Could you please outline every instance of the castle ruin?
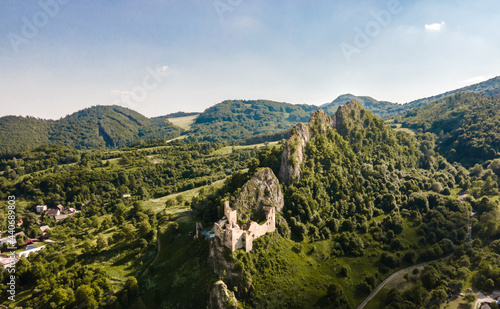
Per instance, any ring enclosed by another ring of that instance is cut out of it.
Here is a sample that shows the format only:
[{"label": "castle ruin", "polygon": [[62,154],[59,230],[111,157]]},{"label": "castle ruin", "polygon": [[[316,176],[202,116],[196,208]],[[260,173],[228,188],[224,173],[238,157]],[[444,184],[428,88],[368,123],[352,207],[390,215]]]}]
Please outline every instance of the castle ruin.
[{"label": "castle ruin", "polygon": [[214,229],[215,236],[219,238],[224,246],[228,247],[232,252],[238,249],[244,248],[247,253],[252,250],[253,241],[257,238],[269,232],[274,232],[276,228],[275,225],[275,207],[269,206],[263,206],[264,214],[265,212],[266,222],[260,225],[256,222],[252,221],[246,224],[243,224],[241,228],[237,223],[237,210],[232,210],[228,201],[226,201],[224,205],[224,217],[218,222],[214,223]]}]

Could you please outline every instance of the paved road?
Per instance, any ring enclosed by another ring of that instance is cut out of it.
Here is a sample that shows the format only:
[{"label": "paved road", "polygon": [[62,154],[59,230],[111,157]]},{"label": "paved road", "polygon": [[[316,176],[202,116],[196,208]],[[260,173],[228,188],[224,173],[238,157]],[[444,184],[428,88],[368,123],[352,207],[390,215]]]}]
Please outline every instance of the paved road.
[{"label": "paved road", "polygon": [[484,295],[483,293],[479,292],[478,294],[478,298],[475,303],[474,305],[474,309],[479,308],[480,304],[484,302],[493,303],[491,302],[496,302],[496,300],[489,296]]},{"label": "paved road", "polygon": [[388,282],[398,275],[404,272],[429,264],[431,262],[426,262],[403,269],[396,272],[390,276],[375,288],[371,293],[358,307],[358,309],[362,309]]},{"label": "paved road", "polygon": [[[358,309],[362,309],[389,281],[399,274],[418,267],[424,266],[434,261],[436,260],[434,260],[428,262],[412,266],[409,267],[401,270],[395,273],[389,277],[373,290],[371,294],[362,302],[358,308]],[[471,213],[471,215],[469,223],[469,230],[467,242],[471,242],[472,238],[472,218],[475,214],[476,213]],[[443,258],[442,259],[442,260],[446,260],[450,258],[452,254]],[[477,301],[476,304],[477,306]]]},{"label": "paved road", "polygon": [[[432,262],[436,261],[437,260],[432,260],[434,261],[431,261],[415,265],[405,268],[396,272],[390,276],[375,288],[372,292],[358,307],[358,309],[362,309],[388,282],[398,275],[402,273],[413,269],[416,268],[424,266]],[[446,260],[450,258],[452,255],[445,256],[447,257],[442,258],[442,260]]]}]

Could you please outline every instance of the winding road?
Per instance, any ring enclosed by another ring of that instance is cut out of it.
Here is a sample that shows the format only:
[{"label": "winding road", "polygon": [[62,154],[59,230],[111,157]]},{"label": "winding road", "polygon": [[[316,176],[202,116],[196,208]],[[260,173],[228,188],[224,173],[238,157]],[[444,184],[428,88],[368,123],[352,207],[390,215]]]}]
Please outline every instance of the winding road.
[{"label": "winding road", "polygon": [[[405,268],[396,272],[390,276],[375,288],[372,292],[358,307],[358,309],[362,309],[389,281],[399,274],[413,269],[416,268],[424,266],[432,262],[436,261],[437,260],[434,260],[427,262]],[[467,243],[472,241],[472,217],[476,214],[472,211],[469,223],[469,231],[467,239]],[[441,259],[443,261],[448,259],[453,255],[451,254]]]},{"label": "winding road", "polygon": [[[426,265],[435,261],[437,260],[433,260],[431,261],[411,266],[400,270],[396,272],[390,276],[375,288],[372,292],[358,307],[358,309],[362,309],[388,282],[398,275],[405,272],[413,269],[416,268],[422,267]],[[445,260],[449,259],[452,255],[452,254],[441,259],[441,260]]]}]

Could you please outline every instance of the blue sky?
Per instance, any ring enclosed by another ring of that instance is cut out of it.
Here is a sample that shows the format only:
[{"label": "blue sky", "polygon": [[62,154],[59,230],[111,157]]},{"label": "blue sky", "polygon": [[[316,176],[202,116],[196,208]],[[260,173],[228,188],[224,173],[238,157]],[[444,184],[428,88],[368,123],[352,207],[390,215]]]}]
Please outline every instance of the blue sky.
[{"label": "blue sky", "polygon": [[49,0],[33,1],[1,0],[0,8],[0,115],[27,115],[56,119],[90,106],[117,104],[131,108],[150,117],[178,111],[200,111],[226,99],[266,99],[291,103],[324,104],[345,93],[371,96],[377,99],[401,103],[451,90],[500,75],[500,25],[498,0],[462,1],[441,1],[391,0],[387,1],[239,0],[105,1]]}]

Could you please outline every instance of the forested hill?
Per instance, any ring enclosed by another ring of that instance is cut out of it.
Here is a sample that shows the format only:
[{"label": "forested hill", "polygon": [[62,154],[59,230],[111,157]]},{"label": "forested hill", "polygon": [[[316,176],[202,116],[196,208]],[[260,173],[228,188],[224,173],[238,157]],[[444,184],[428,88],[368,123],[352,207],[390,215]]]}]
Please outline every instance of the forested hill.
[{"label": "forested hill", "polygon": [[181,129],[173,126],[167,119],[157,118],[150,119],[130,109],[118,106],[95,106],[82,110],[55,121],[26,117],[8,116],[0,118],[0,151],[19,151],[34,148],[41,145],[50,144],[62,145],[81,149],[104,148],[117,148],[124,147],[136,141],[162,138],[169,139],[180,135]]},{"label": "forested hill", "polygon": [[[466,240],[469,215],[467,205],[449,196],[457,183],[468,176],[468,171],[458,165],[452,165],[434,151],[434,134],[411,134],[391,130],[382,120],[363,108],[360,103],[353,101],[341,107],[332,117],[321,111],[313,113],[308,123],[295,125],[285,145],[259,154],[250,164],[246,175],[235,174],[221,189],[206,192],[192,201],[192,208],[202,221],[212,222],[220,218],[218,210],[223,201],[241,198],[239,187],[262,168],[268,167],[279,177],[284,199],[284,209],[276,214],[278,231],[255,240],[252,251],[224,255],[225,262],[217,263],[216,271],[228,285],[244,308],[356,308],[371,290],[397,269],[448,255]],[[429,303],[426,296],[410,300],[405,308],[415,308]],[[436,286],[426,284],[424,295],[431,295]],[[379,308],[395,308],[384,302]]]},{"label": "forested hill", "polygon": [[299,105],[263,100],[226,100],[207,109],[197,117],[190,133],[191,138],[200,141],[227,142],[243,142],[248,139],[261,135],[267,135],[267,139],[281,139],[285,135],[285,130],[289,130],[292,126],[298,122],[303,122],[308,120],[313,111],[318,110],[317,106],[303,104]]},{"label": "forested hill", "polygon": [[486,81],[475,84],[454,90],[450,91],[437,95],[426,98],[420,99],[407,103],[407,110],[414,109],[425,105],[432,102],[451,95],[459,93],[476,93],[488,95],[493,95],[500,94],[500,76],[497,76]]},{"label": "forested hill", "polygon": [[338,97],[330,103],[325,104],[320,106],[321,109],[325,111],[330,115],[335,113],[339,106],[344,105],[347,101],[355,100],[362,104],[365,109],[370,110],[377,116],[382,118],[386,118],[404,114],[408,108],[406,106],[401,104],[393,103],[386,101],[379,101],[371,97],[367,96],[357,96],[350,94],[345,94]]},{"label": "forested hill", "polygon": [[500,156],[500,95],[491,96],[473,93],[461,93],[450,96],[429,104],[413,111],[408,112],[406,116],[401,119],[403,127],[435,133],[438,137],[438,151],[451,161],[458,161],[468,167]]}]

